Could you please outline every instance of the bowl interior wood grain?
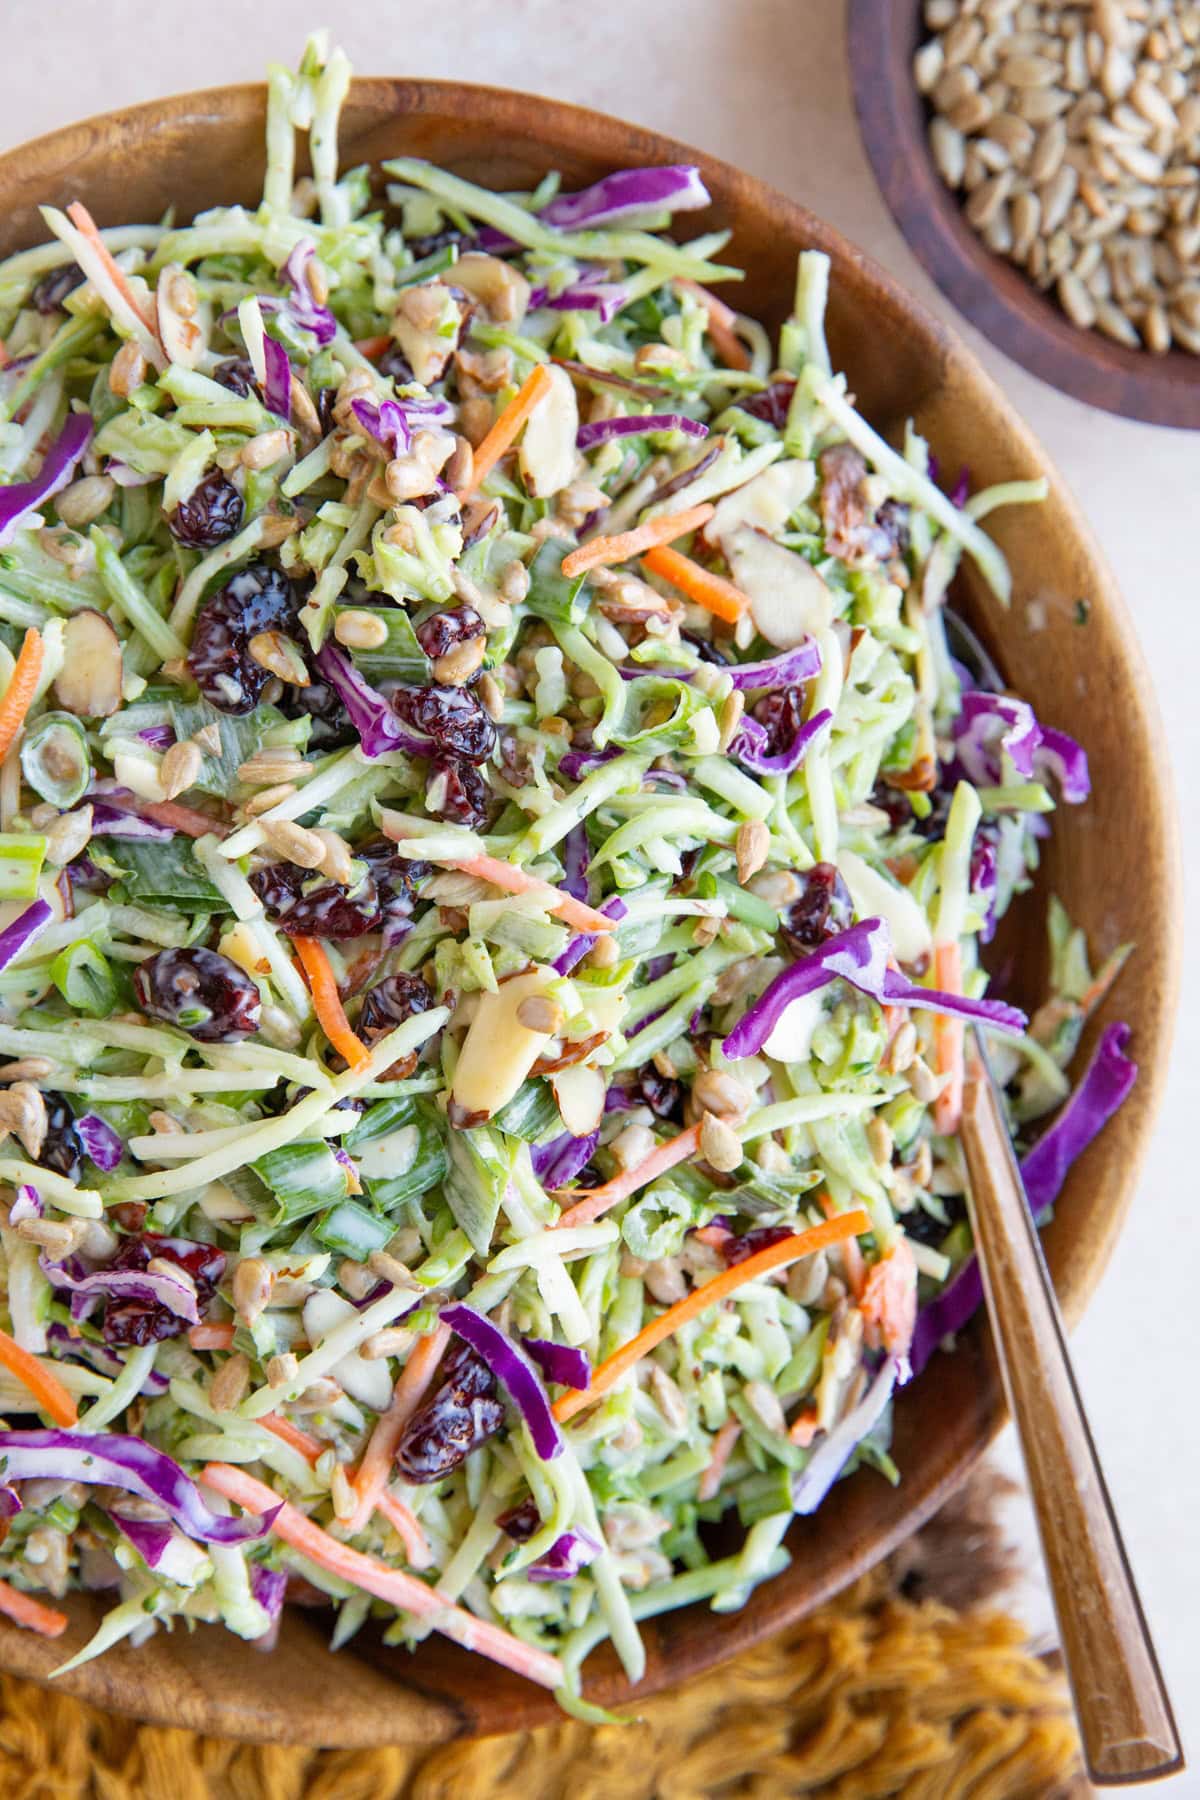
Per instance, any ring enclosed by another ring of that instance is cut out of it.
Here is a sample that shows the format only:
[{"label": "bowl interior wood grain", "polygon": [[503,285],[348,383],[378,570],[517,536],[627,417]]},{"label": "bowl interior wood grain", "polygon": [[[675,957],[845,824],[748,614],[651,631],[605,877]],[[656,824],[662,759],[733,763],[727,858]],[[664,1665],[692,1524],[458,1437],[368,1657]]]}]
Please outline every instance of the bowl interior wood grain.
[{"label": "bowl interior wood grain", "polygon": [[[1014,568],[1016,603],[1006,615],[966,570],[960,602],[1038,713],[1084,740],[1091,754],[1098,804],[1060,813],[1037,895],[1022,902],[1014,937],[1014,992],[1036,1002],[1044,969],[1044,895],[1058,892],[1101,954],[1134,937],[1139,951],[1112,1005],[1131,1022],[1143,1076],[1128,1106],[1074,1171],[1045,1243],[1068,1317],[1077,1317],[1107,1258],[1126,1208],[1166,1070],[1177,980],[1178,900],[1173,814],[1156,718],[1131,627],[1085,526],[1044,455],[964,348],[834,230],[758,181],[648,132],[572,107],[475,86],[381,79],[355,82],[341,135],[347,165],[402,153],[428,157],[497,188],[532,186],[547,168],[559,168],[569,189],[620,165],[697,160],[715,199],[695,227],[732,226],[730,257],[749,272],[740,304],[775,325],[786,315],[800,247],[821,247],[834,261],[828,326],[836,365],[846,369],[861,406],[886,431],[912,415],[947,469],[969,462],[976,484],[1045,474],[1052,490],[1044,507],[999,513],[995,532]],[[290,1610],[275,1653],[265,1656],[216,1627],[157,1636],[139,1651],[121,1647],[62,1681],[62,1688],[103,1706],[166,1724],[261,1740],[352,1746],[518,1729],[553,1717],[551,1696],[435,1637],[414,1656],[360,1637],[335,1657],[326,1650],[328,1619]],[[895,1456],[905,1478],[897,1490],[869,1472],[840,1485],[816,1518],[794,1525],[791,1567],[729,1616],[693,1608],[648,1624],[646,1693],[714,1663],[801,1616],[888,1552],[946,1499],[1001,1420],[1001,1394],[978,1320],[953,1356],[939,1355],[897,1405]],[[82,199],[103,225],[155,218],[172,204],[181,220],[212,203],[258,202],[263,174],[264,89],[243,87],[177,97],[71,127],[0,158],[0,256],[43,238],[37,204]],[[42,1679],[87,1637],[102,1607],[76,1598],[68,1636],[53,1645],[5,1624],[0,1629],[0,1668]],[[589,1696],[607,1705],[630,1698],[613,1656],[604,1650],[590,1661]]]},{"label": "bowl interior wood grain", "polygon": [[1043,294],[1012,262],[991,252],[966,219],[961,196],[948,190],[934,166],[927,138],[928,108],[913,79],[912,56],[927,36],[921,0],[847,0],[847,44],[855,106],[867,152],[884,199],[915,255],[944,294],[992,343],[1043,380],[1089,405],[1159,425],[1200,429],[1200,357],[1175,348],[1164,357],[1119,345],[1095,330],[1081,331],[1072,325],[1052,295]]}]

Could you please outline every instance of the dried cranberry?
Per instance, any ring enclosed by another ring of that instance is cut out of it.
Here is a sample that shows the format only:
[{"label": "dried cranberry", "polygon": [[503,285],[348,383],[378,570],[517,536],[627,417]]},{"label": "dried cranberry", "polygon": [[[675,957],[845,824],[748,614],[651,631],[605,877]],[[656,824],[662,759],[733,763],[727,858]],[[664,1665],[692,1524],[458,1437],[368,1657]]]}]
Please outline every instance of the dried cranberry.
[{"label": "dried cranberry", "polygon": [[940,1203],[944,1209],[949,1223],[944,1225],[930,1213],[920,1206],[915,1206],[901,1217],[901,1223],[908,1238],[923,1245],[935,1247],[940,1245],[954,1225],[967,1217],[966,1201],[960,1196],[941,1197]]},{"label": "dried cranberry", "polygon": [[789,408],[796,383],[794,377],[781,377],[756,394],[737,402],[738,408],[753,417],[763,421],[782,431],[786,425]]},{"label": "dried cranberry", "polygon": [[753,1228],[741,1236],[732,1238],[722,1246],[721,1252],[727,1264],[731,1266],[742,1262],[752,1255],[794,1235],[794,1228],[786,1225]]},{"label": "dried cranberry", "polygon": [[488,825],[491,809],[491,793],[480,771],[471,763],[459,757],[442,756],[434,759],[431,765],[431,778],[427,792],[427,806],[439,817],[464,825],[473,830],[482,830]]},{"label": "dried cranberry", "polygon": [[[152,1259],[167,1261],[185,1270],[195,1285],[198,1309],[203,1314],[214,1294],[225,1268],[225,1253],[210,1246],[150,1233],[124,1237],[107,1267],[112,1271],[144,1270]],[[144,1345],[180,1335],[187,1329],[187,1319],[152,1300],[125,1298],[107,1300],[102,1330],[105,1342],[115,1345]]]},{"label": "dried cranberry", "polygon": [[751,709],[753,718],[766,728],[767,736],[764,753],[771,756],[780,755],[790,749],[804,725],[805,694],[801,686],[790,686],[772,692],[762,697]]},{"label": "dried cranberry", "polygon": [[210,549],[234,536],[241,527],[244,516],[244,501],[237,489],[219,470],[213,469],[200,481],[186,500],[182,501],[168,519],[169,528],[178,542],[195,549]]},{"label": "dried cranberry", "polygon": [[242,397],[251,397],[257,392],[253,367],[247,358],[235,357],[221,361],[212,371],[212,376],[221,386]]},{"label": "dried cranberry", "polygon": [[59,311],[68,295],[82,285],[85,279],[84,272],[77,263],[71,262],[54,268],[36,284],[32,292],[32,303],[39,314],[47,315]]},{"label": "dried cranberry", "polygon": [[407,239],[407,247],[415,260],[422,260],[453,244],[464,245],[464,235],[459,229],[447,228],[439,232]]},{"label": "dried cranberry", "polygon": [[952,787],[939,787],[929,794],[930,812],[923,818],[913,818],[913,830],[924,839],[931,841],[944,837],[953,796]]},{"label": "dried cranberry", "polygon": [[344,747],[360,740],[340,695],[329,683],[318,680],[303,688],[288,685],[278,704],[281,711],[290,719],[308,715],[313,721],[308,742],[310,749],[331,749]]},{"label": "dried cranberry", "polygon": [[432,1398],[414,1413],[402,1432],[395,1459],[399,1471],[412,1483],[425,1483],[440,1479],[458,1467],[472,1451],[498,1431],[504,1422],[504,1406],[495,1394],[496,1382],[489,1369],[469,1346],[457,1342],[442,1363],[444,1379]]},{"label": "dried cranberry", "polygon": [[891,548],[889,555],[882,560],[889,560],[893,556],[904,556],[910,547],[910,526],[911,508],[909,504],[889,497],[877,510],[876,523],[880,531],[890,540]]},{"label": "dried cranberry", "polygon": [[136,966],[132,980],[137,1003],[148,1016],[180,1027],[200,1042],[236,1042],[256,1032],[259,1024],[261,1008],[260,991],[251,977],[227,957],[197,945],[191,948],[163,950]]},{"label": "dried cranberry", "polygon": [[876,784],[870,796],[870,804],[886,813],[891,831],[898,833],[912,822],[913,810],[908,795],[902,790],[890,787],[882,777]]},{"label": "dried cranberry", "polygon": [[433,614],[416,627],[415,634],[424,652],[432,660],[442,656],[459,643],[471,640],[483,634],[485,630],[484,621],[470,605],[460,605]]},{"label": "dried cranberry", "polygon": [[380,899],[376,883],[368,874],[352,890],[336,883],[318,879],[296,865],[282,861],[253,871],[248,880],[269,914],[287,935],[337,940],[354,939],[379,928],[381,921]]},{"label": "dried cranberry", "polygon": [[204,601],[197,617],[187,664],[205,698],[221,712],[238,715],[253,711],[271,674],[251,657],[247,646],[254,635],[273,629],[289,630],[294,624],[299,602],[291,583],[280,570],[259,562],[240,571],[223,587]]},{"label": "dried cranberry", "polygon": [[525,1542],[532,1538],[541,1525],[541,1517],[537,1505],[531,1495],[521,1502],[498,1516],[495,1523],[515,1542]]},{"label": "dried cranberry", "polygon": [[720,666],[726,666],[729,660],[721,648],[710,639],[691,632],[682,632],[681,637],[694,648],[702,660]]},{"label": "dried cranberry", "polygon": [[414,374],[411,365],[397,345],[391,344],[379,357],[375,365],[380,374],[389,377],[395,382],[401,385],[411,384],[414,380]]},{"label": "dried cranberry", "polygon": [[631,1105],[645,1104],[660,1120],[679,1116],[683,1093],[680,1081],[664,1077],[651,1065],[633,1078],[619,1085],[617,1091],[624,1093]]},{"label": "dried cranberry", "polygon": [[798,878],[802,885],[801,895],[788,908],[781,922],[779,933],[785,944],[795,955],[802,956],[819,947],[828,938],[850,927],[853,917],[853,904],[848,890],[835,865],[819,863]]},{"label": "dried cranberry", "polygon": [[355,856],[366,863],[377,890],[381,920],[385,924],[411,915],[415,894],[419,884],[430,875],[430,867],[427,863],[402,857],[391,840],[381,838],[355,848]]},{"label": "dried cranberry", "polygon": [[439,749],[477,763],[485,761],[493,750],[496,740],[496,728],[476,694],[468,688],[430,685],[422,688],[397,687],[391,694],[393,708],[404,722],[431,738]]},{"label": "dried cranberry", "polygon": [[429,1009],[435,1004],[435,997],[427,982],[418,974],[400,972],[385,978],[365,994],[358,1021],[358,1033],[369,1042],[414,1015]]},{"label": "dried cranberry", "polygon": [[895,512],[886,523],[880,518],[870,497],[867,462],[853,446],[845,442],[824,450],[818,459],[821,476],[820,508],[827,551],[854,566],[872,565],[890,560],[897,550],[901,516]]},{"label": "dried cranberry", "polygon": [[72,1181],[78,1181],[82,1172],[83,1147],[75,1127],[73,1112],[63,1094],[46,1089],[43,1094],[47,1118],[47,1129],[41,1152],[36,1160],[39,1165],[59,1174]]}]

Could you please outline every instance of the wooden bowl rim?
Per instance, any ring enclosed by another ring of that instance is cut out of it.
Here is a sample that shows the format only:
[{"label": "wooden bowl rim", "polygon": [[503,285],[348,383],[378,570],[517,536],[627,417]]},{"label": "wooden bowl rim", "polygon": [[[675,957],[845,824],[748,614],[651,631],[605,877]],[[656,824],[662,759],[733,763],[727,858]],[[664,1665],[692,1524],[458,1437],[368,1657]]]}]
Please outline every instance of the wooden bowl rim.
[{"label": "wooden bowl rim", "polygon": [[861,134],[881,195],[912,251],[941,291],[985,338],[1031,373],[1079,401],[1143,422],[1182,429],[1200,429],[1200,357],[1176,349],[1159,358],[1073,326],[1054,299],[1042,293],[1014,264],[990,251],[966,219],[961,205],[936,172],[926,135],[926,107],[911,75],[911,57],[921,37],[920,0],[847,0],[846,38],[853,97]]},{"label": "wooden bowl rim", "polygon": [[[867,287],[882,329],[900,329],[936,362],[943,384],[962,381],[972,407],[1002,423],[1019,453],[1045,473],[1065,531],[1077,542],[1098,610],[1111,621],[1125,660],[1136,674],[1128,732],[1158,772],[1145,795],[1152,831],[1162,846],[1163,901],[1160,940],[1146,945],[1163,997],[1164,1029],[1154,1042],[1139,1046],[1138,1120],[1125,1166],[1106,1172],[1107,1212],[1090,1220],[1085,1252],[1071,1260],[1060,1297],[1069,1324],[1078,1319],[1108,1260],[1132,1198],[1133,1181],[1162,1099],[1179,988],[1181,896],[1178,834],[1165,741],[1132,623],[1106,564],[1071,495],[1028,429],[962,341],[840,233],[766,183],[678,141],[590,109],[484,84],[363,76],[354,81],[350,97],[377,114],[372,130],[393,112],[446,119],[466,113],[488,122],[502,140],[588,153],[616,167],[646,162],[695,162],[728,203],[732,223],[747,193],[772,208],[790,242],[823,248],[833,256],[837,278]],[[436,1681],[424,1682],[417,1657],[398,1681],[375,1676],[377,1701],[388,1713],[377,1725],[313,1716],[297,1721],[286,1697],[264,1691],[162,1693],[147,1684],[144,1654],[120,1649],[53,1685],[58,1691],[154,1722],[251,1740],[364,1747],[383,1742],[440,1742],[457,1735],[533,1728],[559,1717],[551,1695],[519,1681],[503,1692],[503,1711],[484,1723]],[[812,1586],[789,1592],[786,1571],[771,1584],[776,1603],[766,1622],[735,1614],[717,1620],[705,1651],[688,1662],[687,1675],[701,1672],[801,1618],[872,1567],[931,1516],[959,1485],[1005,1420],[982,1319],[963,1333],[954,1360],[969,1365],[983,1397],[972,1418],[959,1421],[953,1454],[934,1480],[920,1464],[906,1468],[902,1504],[888,1523],[854,1543],[852,1554]],[[66,126],[0,156],[0,191],[25,168],[65,178],[77,154],[93,148],[98,134],[121,141],[128,131],[193,120],[202,126],[256,123],[264,116],[266,84],[246,83],[166,97]],[[62,1656],[56,1645],[0,1622],[0,1669],[44,1682]],[[603,1705],[619,1704],[669,1685],[678,1671],[661,1666],[634,1691],[609,1670],[593,1690]],[[935,1379],[939,1357],[924,1378]]]}]

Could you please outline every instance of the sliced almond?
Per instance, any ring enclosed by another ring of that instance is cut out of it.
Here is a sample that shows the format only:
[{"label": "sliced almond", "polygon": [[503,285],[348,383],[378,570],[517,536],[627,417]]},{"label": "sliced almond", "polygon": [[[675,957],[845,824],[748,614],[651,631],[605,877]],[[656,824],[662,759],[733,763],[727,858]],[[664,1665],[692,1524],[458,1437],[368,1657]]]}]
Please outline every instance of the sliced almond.
[{"label": "sliced almond", "polygon": [[103,615],[92,609],[84,609],[72,615],[65,623],[63,641],[63,665],[54,682],[55,696],[62,707],[79,717],[107,717],[116,712],[121,704],[123,672],[121,645],[114,628]]},{"label": "sliced almond", "polygon": [[723,546],[736,585],[749,597],[755,627],[768,642],[780,649],[794,648],[809,637],[828,629],[832,621],[832,602],[827,586],[817,570],[803,558],[756,530],[740,527],[727,538]]},{"label": "sliced almond", "polygon": [[600,1070],[586,1064],[575,1064],[550,1076],[550,1083],[565,1127],[574,1137],[584,1137],[597,1129],[603,1115],[605,1099],[605,1082]]},{"label": "sliced almond", "polygon": [[525,1000],[544,995],[556,976],[552,969],[536,968],[502,984],[496,993],[480,993],[475,1014],[465,1037],[454,1076],[452,1100],[461,1113],[482,1120],[492,1116],[517,1092],[552,1035],[523,1025],[518,1015]]},{"label": "sliced almond", "polygon": [[520,472],[529,492],[541,498],[558,493],[571,483],[577,462],[576,438],[579,426],[578,409],[573,381],[565,370],[551,365],[547,370],[551,386],[532,411],[526,425],[519,454]]},{"label": "sliced almond", "polygon": [[772,534],[781,531],[796,508],[809,498],[816,484],[815,466],[810,460],[784,459],[771,465],[744,485],[722,499],[702,532],[708,541],[720,544],[742,526]]},{"label": "sliced almond", "polygon": [[162,270],[155,293],[158,332],[167,356],[171,362],[187,369],[196,369],[205,349],[204,335],[192,316],[184,311],[190,296],[193,312],[195,308],[195,291],[188,276],[179,264],[171,264]]},{"label": "sliced almond", "polygon": [[895,954],[902,963],[913,963],[928,954],[932,947],[932,938],[925,912],[907,889],[892,881],[874,869],[857,853],[841,849],[836,861],[853,900],[858,918],[881,917],[888,926]]}]

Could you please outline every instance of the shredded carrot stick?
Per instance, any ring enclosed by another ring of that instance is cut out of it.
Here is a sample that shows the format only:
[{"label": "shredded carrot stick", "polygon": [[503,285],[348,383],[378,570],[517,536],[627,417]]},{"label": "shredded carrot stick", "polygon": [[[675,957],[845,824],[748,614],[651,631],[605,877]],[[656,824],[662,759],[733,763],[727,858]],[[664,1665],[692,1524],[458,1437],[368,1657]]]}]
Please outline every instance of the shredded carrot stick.
[{"label": "shredded carrot stick", "polygon": [[370,361],[374,361],[384,354],[392,343],[392,339],[385,334],[354,341],[354,347]]},{"label": "shredded carrot stick", "polygon": [[257,1422],[295,1450],[312,1465],[325,1450],[330,1447],[280,1414],[269,1413],[262,1416]]},{"label": "shredded carrot stick", "polygon": [[[563,1670],[558,1658],[530,1646],[490,1622],[478,1618],[411,1574],[392,1568],[336,1540],[291,1505],[284,1502],[270,1528],[276,1536],[315,1563],[361,1589],[422,1620],[467,1649],[476,1651],[544,1686],[554,1688],[563,1684]],[[201,1480],[227,1498],[251,1512],[269,1511],[279,1506],[279,1494],[239,1468],[220,1462],[206,1465]]]},{"label": "shredded carrot stick", "polygon": [[7,688],[0,703],[0,763],[5,759],[17,738],[34,695],[43,665],[43,648],[41,636],[35,628],[29,628],[26,633]]},{"label": "shredded carrot stick", "polygon": [[[373,1507],[384,1516],[402,1538],[412,1568],[421,1569],[431,1566],[433,1558],[428,1540],[416,1516],[406,1504],[384,1486],[374,1498]],[[279,1414],[266,1414],[258,1421],[282,1441],[288,1444],[313,1465],[329,1446]],[[350,1469],[350,1478],[355,1480],[356,1470]],[[372,1509],[369,1505],[365,1510],[368,1517]],[[385,1464],[383,1473],[385,1478],[388,1471]]]},{"label": "shredded carrot stick", "polygon": [[550,377],[544,365],[537,363],[513,399],[499,416],[474,452],[473,470],[469,487],[459,492],[458,497],[462,501],[478,489],[501,456],[510,448],[535,407],[551,390]]},{"label": "shredded carrot stick", "polygon": [[702,1502],[714,1498],[720,1488],[722,1478],[742,1429],[740,1422],[732,1415],[719,1429],[714,1439],[710,1459],[700,1478],[697,1497]]},{"label": "shredded carrot stick", "polygon": [[201,1323],[188,1329],[187,1336],[190,1347],[195,1350],[210,1350],[227,1349],[232,1348],[235,1328],[232,1323]]},{"label": "shredded carrot stick", "polygon": [[79,1421],[76,1401],[59,1379],[32,1354],[17,1344],[7,1332],[0,1330],[0,1362],[33,1396],[39,1410],[45,1413],[58,1425],[65,1427],[74,1426]]},{"label": "shredded carrot stick", "polygon": [[65,1630],[69,1622],[66,1615],[42,1604],[31,1596],[11,1586],[6,1582],[0,1580],[0,1612],[19,1625],[32,1630],[45,1637],[56,1638]]},{"label": "shredded carrot stick", "polygon": [[883,1347],[895,1354],[906,1354],[911,1344],[917,1316],[917,1269],[908,1240],[902,1235],[869,1271],[859,1303],[866,1327],[865,1335],[871,1348]]},{"label": "shredded carrot stick", "polygon": [[327,955],[319,940],[297,936],[293,943],[308,983],[317,1019],[331,1045],[354,1068],[361,1067],[368,1059],[369,1051],[349,1025]]},{"label": "shredded carrot stick", "polygon": [[9,363],[11,359],[3,339],[0,339],[0,369],[6,367]]},{"label": "shredded carrot stick", "polygon": [[614,921],[602,913],[521,869],[483,854],[455,861],[453,867],[511,893],[538,895],[546,911],[555,914],[581,932],[604,933],[614,930]]},{"label": "shredded carrot stick", "polygon": [[732,582],[703,568],[690,558],[667,546],[660,545],[647,552],[643,559],[645,566],[685,594],[690,599],[714,616],[728,623],[735,623],[750,607],[749,597]]},{"label": "shredded carrot stick", "polygon": [[749,351],[736,334],[736,313],[724,301],[697,282],[684,278],[676,281],[675,286],[690,293],[704,305],[708,320],[708,334],[726,366],[738,370],[748,370],[752,364]]},{"label": "shredded carrot stick", "polygon": [[624,1170],[605,1184],[587,1193],[555,1221],[555,1228],[577,1226],[591,1223],[620,1201],[688,1158],[697,1155],[699,1148],[700,1128],[698,1124],[687,1128],[675,1137],[657,1146],[644,1161]]},{"label": "shredded carrot stick", "polygon": [[817,1409],[811,1404],[803,1409],[790,1426],[787,1434],[790,1441],[801,1448],[809,1448],[819,1428]]},{"label": "shredded carrot stick", "polygon": [[[933,1029],[936,1073],[950,1078],[934,1102],[934,1125],[938,1132],[946,1136],[956,1131],[960,1122],[964,1090],[965,1028],[963,1019],[940,1014],[933,1017]],[[946,993],[962,994],[962,962],[960,945],[955,943],[935,946],[935,985]]]},{"label": "shredded carrot stick", "polygon": [[385,1487],[377,1497],[375,1503],[376,1509],[394,1529],[402,1540],[409,1563],[415,1569],[420,1570],[433,1566],[433,1553],[427,1537],[416,1516],[406,1504]]},{"label": "shredded carrot stick", "polygon": [[432,1332],[420,1338],[413,1348],[396,1383],[392,1400],[386,1412],[379,1415],[355,1479],[358,1504],[345,1526],[352,1535],[363,1527],[384,1491],[403,1428],[428,1389],[451,1335],[449,1327],[439,1322]]},{"label": "shredded carrot stick", "polygon": [[66,209],[67,216],[79,232],[89,241],[105,267],[110,279],[129,307],[155,341],[160,344],[156,318],[147,314],[130,287],[126,277],[108,249],[89,211],[79,201],[71,203]]},{"label": "shredded carrot stick", "polygon": [[871,1229],[866,1211],[853,1209],[769,1246],[716,1275],[713,1280],[676,1302],[594,1370],[588,1389],[565,1394],[552,1406],[555,1417],[562,1423],[603,1395],[643,1357],[683,1325],[713,1305],[730,1297],[738,1288],[764,1274]]},{"label": "shredded carrot stick", "polygon": [[[861,1295],[866,1281],[866,1265],[856,1239],[850,1238],[841,1243],[840,1250],[844,1270],[849,1287],[856,1298]],[[839,1209],[828,1194],[823,1194],[819,1202],[827,1218],[839,1217]]]},{"label": "shredded carrot stick", "polygon": [[627,561],[647,551],[697,530],[713,516],[715,509],[710,503],[703,503],[678,513],[661,515],[627,532],[608,537],[598,535],[564,557],[561,567],[563,574],[569,578],[598,566],[607,566]]}]

